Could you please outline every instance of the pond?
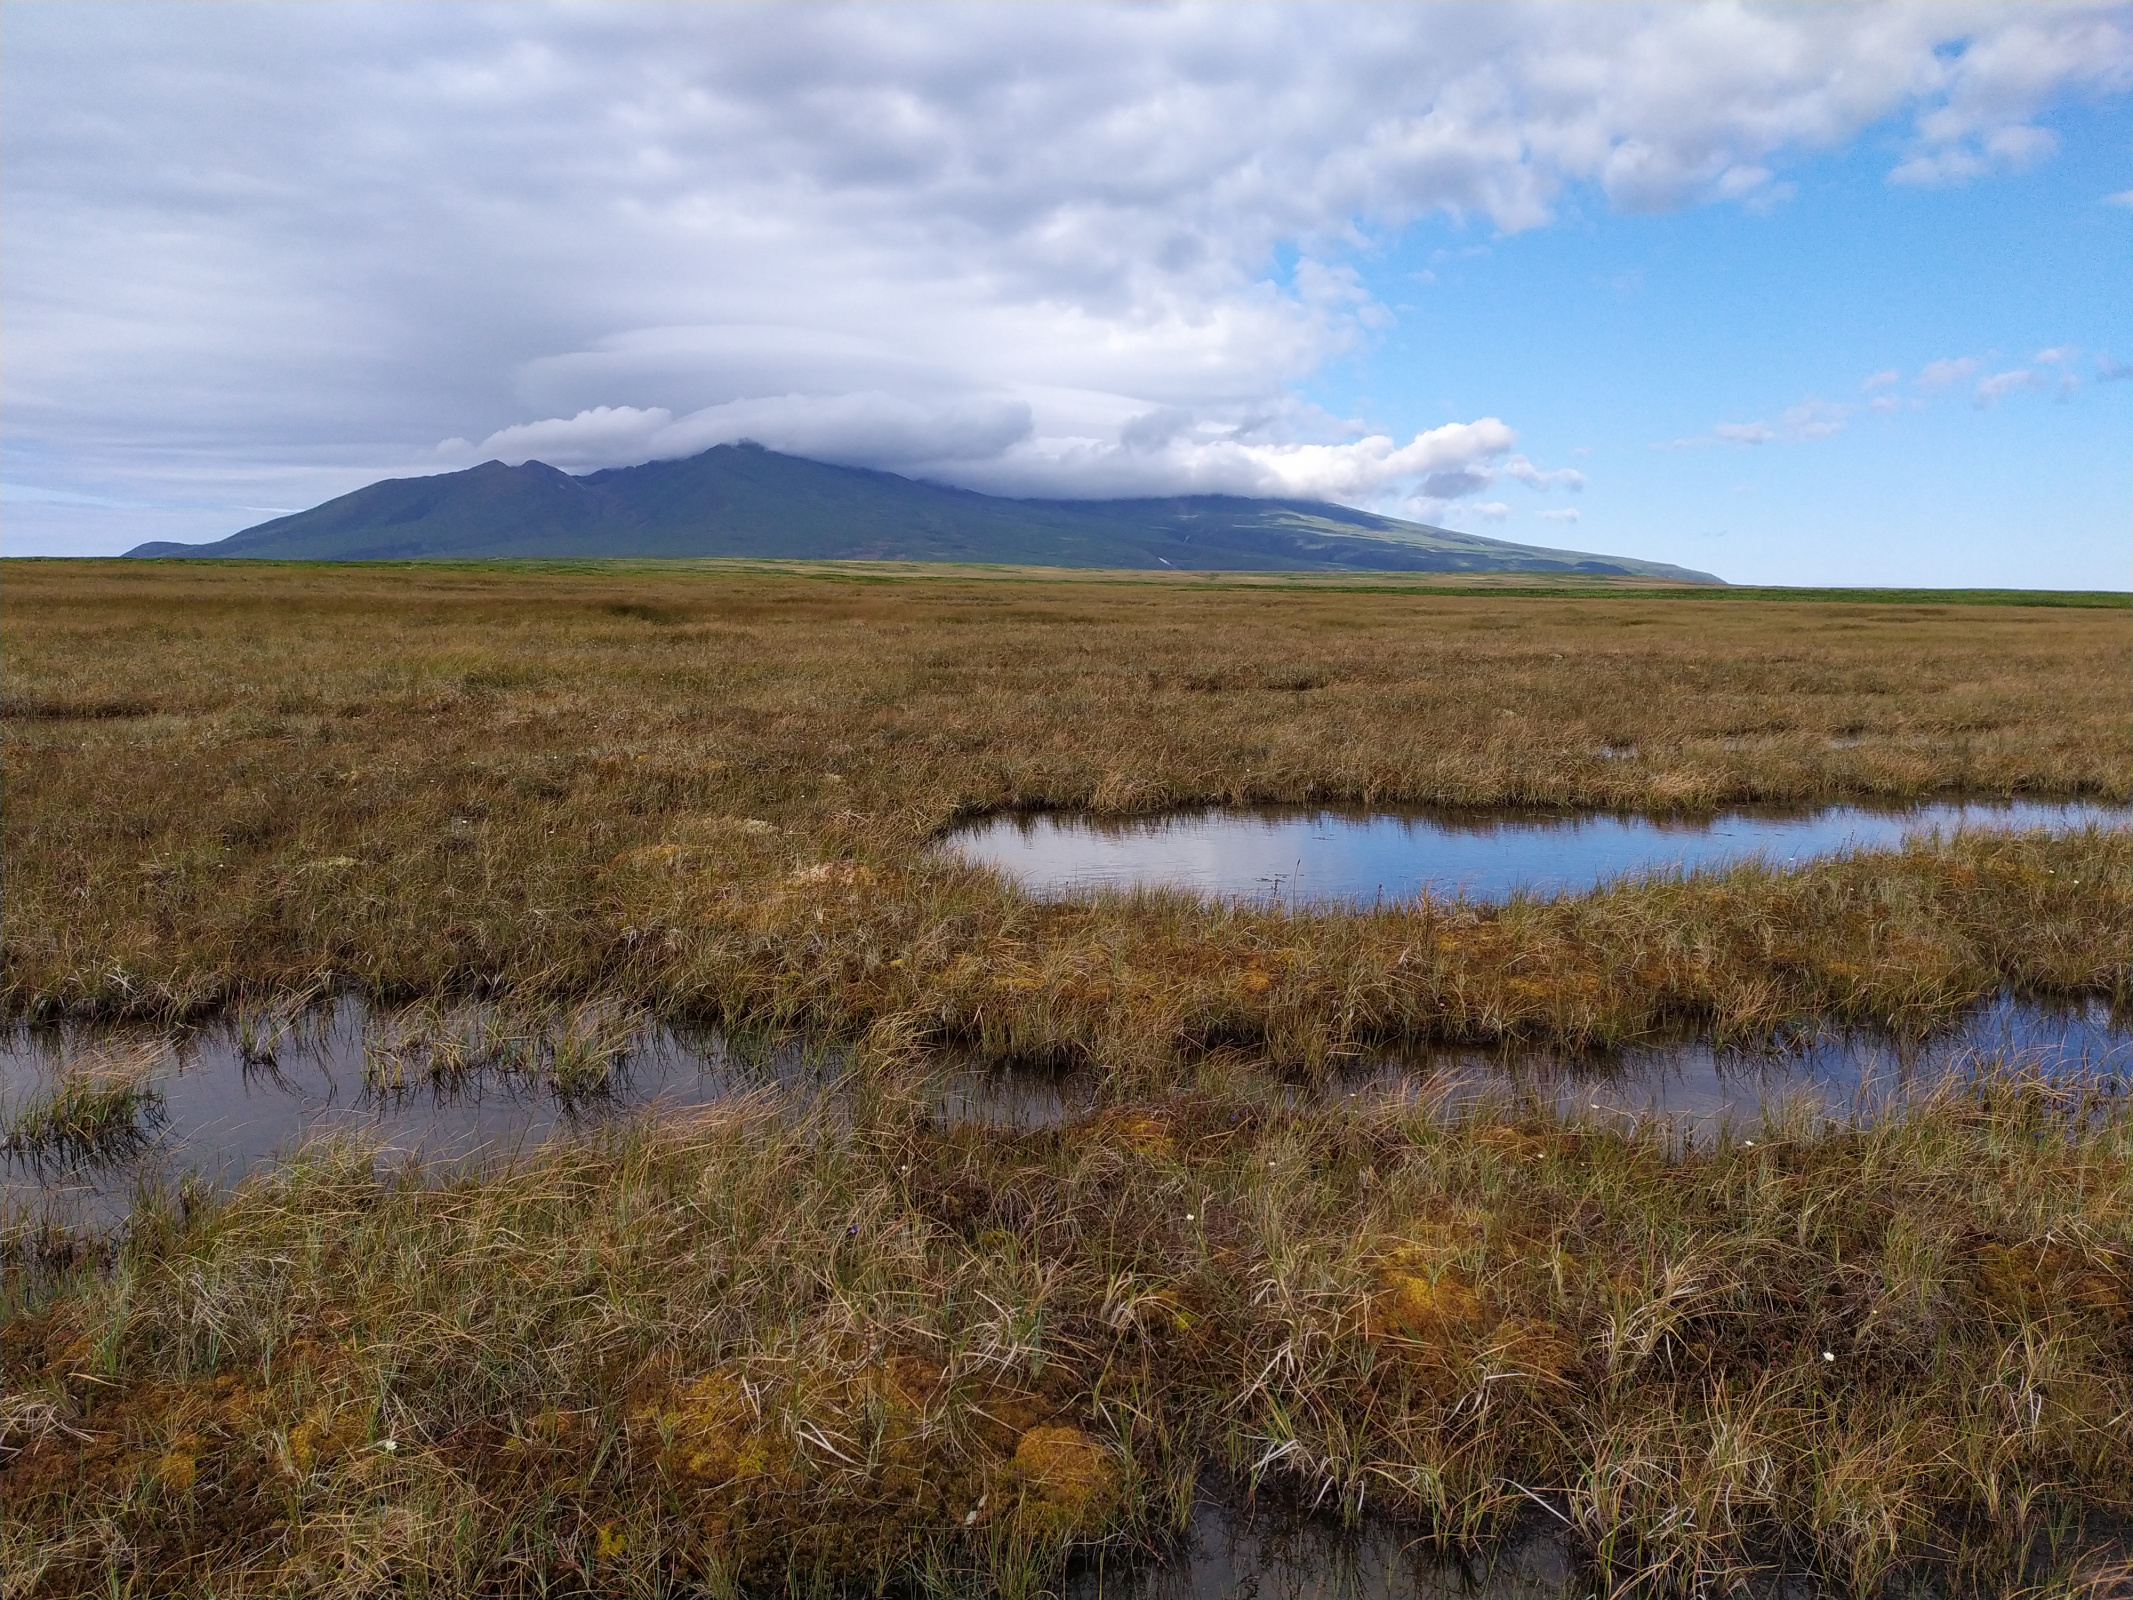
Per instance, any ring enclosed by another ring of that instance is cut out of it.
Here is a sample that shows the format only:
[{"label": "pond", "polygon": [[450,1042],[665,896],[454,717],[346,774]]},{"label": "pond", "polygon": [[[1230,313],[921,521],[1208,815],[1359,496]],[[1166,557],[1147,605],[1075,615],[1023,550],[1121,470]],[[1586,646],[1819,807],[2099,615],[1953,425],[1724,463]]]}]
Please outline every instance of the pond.
[{"label": "pond", "polygon": [[[138,1082],[137,1111],[96,1147],[0,1148],[0,1202],[57,1202],[76,1221],[114,1220],[127,1209],[135,1182],[148,1172],[191,1173],[211,1183],[227,1183],[286,1155],[308,1139],[350,1135],[374,1147],[380,1168],[412,1160],[431,1170],[513,1154],[554,1136],[588,1132],[632,1116],[710,1105],[746,1092],[779,1092],[798,1104],[851,1092],[850,1059],[840,1047],[792,1037],[741,1044],[711,1030],[680,1029],[596,1006],[544,1019],[507,1016],[482,1006],[375,1012],[355,999],[307,1013],[165,1032],[84,1027],[0,1031],[0,1128],[73,1076]],[[1051,1078],[986,1071],[950,1059],[929,1077],[932,1104],[943,1117],[1022,1126],[1061,1122],[1071,1115],[1071,1087]]]},{"label": "pond", "polygon": [[1214,898],[1286,905],[1367,907],[1422,895],[1478,901],[1583,892],[1609,880],[1654,873],[1720,868],[1757,858],[1784,867],[1848,850],[1897,847],[1907,835],[1964,828],[2065,830],[2133,825],[2133,807],[2082,802],[1950,802],[1889,809],[1842,805],[1809,811],[1745,807],[1701,816],[1459,810],[1354,811],[1326,808],[1215,808],[1130,819],[1110,819],[1065,812],[1000,814],[947,834],[942,847],[1002,871],[1041,898],[1073,898],[1100,891],[1163,887]]}]

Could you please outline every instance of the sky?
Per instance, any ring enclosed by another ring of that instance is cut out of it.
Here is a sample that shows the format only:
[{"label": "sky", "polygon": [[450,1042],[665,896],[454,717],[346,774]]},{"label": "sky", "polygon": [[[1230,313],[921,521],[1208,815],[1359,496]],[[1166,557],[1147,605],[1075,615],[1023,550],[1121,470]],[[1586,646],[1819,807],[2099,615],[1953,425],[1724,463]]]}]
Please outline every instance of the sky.
[{"label": "sky", "polygon": [[1318,497],[1497,538],[1676,562],[1739,582],[2133,588],[2133,5],[1597,6],[84,5],[8,0],[0,38],[0,555],[106,555],[150,539],[209,540],[378,480],[535,458],[572,471],[685,455],[731,440],[1003,494],[1083,497],[1210,492]]}]

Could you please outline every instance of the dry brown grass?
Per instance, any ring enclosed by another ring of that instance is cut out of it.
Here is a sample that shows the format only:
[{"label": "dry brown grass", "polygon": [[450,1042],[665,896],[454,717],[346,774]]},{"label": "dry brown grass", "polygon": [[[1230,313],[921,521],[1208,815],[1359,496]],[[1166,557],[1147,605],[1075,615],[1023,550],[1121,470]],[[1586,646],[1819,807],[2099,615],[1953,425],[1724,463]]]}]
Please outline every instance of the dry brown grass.
[{"label": "dry brown grass", "polygon": [[[2133,1478],[2133,1117],[2125,1102],[1990,1073],[1859,1130],[1778,1114],[1753,1145],[1577,1125],[1542,1107],[1290,1104],[1268,1063],[1315,1065],[1379,1039],[1633,1040],[1681,1023],[1748,1035],[1813,1015],[1923,1028],[1996,988],[2133,999],[2133,847],[2125,833],[1959,838],[1777,874],[1759,868],[1541,903],[1291,916],[1151,895],[1047,906],[924,847],[952,818],[1017,804],[1129,812],[1223,800],[1694,806],[1956,793],[2125,796],[2127,611],[1526,595],[742,570],[396,570],[100,564],[9,565],[0,597],[5,1014],[170,1018],[351,988],[409,1003],[368,1063],[379,1084],[501,1070],[596,1078],[619,1028],[644,1011],[827,1029],[866,1041],[845,1099],[811,1107],[767,1096],[431,1185],[322,1147],[224,1197],[150,1196],[124,1234],[89,1241],[29,1220],[0,1231],[0,1591],[19,1593],[541,1592],[868,1588],[1034,1593],[1078,1544],[1160,1530],[1210,1465],[1268,1493],[1397,1516],[1439,1542],[1485,1539],[1537,1498],[1566,1523],[1607,1586],[1712,1593],[1782,1565],[1866,1595],[1924,1575],[1962,1594],[2069,1576]],[[1100,1067],[1109,1110],[1067,1129],[1015,1136],[934,1120],[917,1047],[944,1039]],[[476,992],[553,1029],[459,1026]]]},{"label": "dry brown grass", "polygon": [[174,1016],[348,985],[396,999],[495,990],[919,1039],[964,1036],[1001,1052],[1163,1061],[1229,1040],[1309,1062],[1377,1037],[1632,1039],[1679,1020],[1751,1033],[1811,1012],[1918,1027],[2000,986],[2127,997],[2131,898],[2125,836],[1985,843],[1478,913],[1438,905],[1358,918],[1217,910],[1167,898],[1037,907],[988,874],[925,856],[922,846],[950,819],[1007,806],[1079,806],[1119,814],[1189,802],[1302,801],[1684,806],[1946,793],[2123,797],[2133,754],[2124,682],[2133,615],[2123,610],[1549,598],[1316,588],[817,576],[708,567],[654,572],[11,564],[0,597],[4,656],[5,1010]]},{"label": "dry brown grass", "polygon": [[0,1367],[0,1590],[12,1595],[789,1592],[1035,1593],[1073,1547],[1171,1526],[1205,1463],[1268,1495],[1397,1518],[1423,1539],[1486,1541],[1538,1499],[1563,1521],[1608,1594],[1718,1594],[1779,1568],[1818,1573],[1834,1593],[1997,1595],[2060,1572],[2043,1594],[2075,1594],[2072,1578],[2133,1505],[2133,1104],[1988,1074],[1857,1131],[1776,1115],[1754,1140],[1694,1149],[1509,1103],[1447,1115],[1415,1102],[1294,1109],[1258,1075],[1210,1062],[1180,1094],[1016,1136],[937,1122],[895,1074],[858,1099],[810,1107],[767,1098],[533,1154],[523,1165],[431,1186],[345,1146],[319,1147],[220,1201],[166,1199],[141,1211],[113,1263],[7,1275]]}]

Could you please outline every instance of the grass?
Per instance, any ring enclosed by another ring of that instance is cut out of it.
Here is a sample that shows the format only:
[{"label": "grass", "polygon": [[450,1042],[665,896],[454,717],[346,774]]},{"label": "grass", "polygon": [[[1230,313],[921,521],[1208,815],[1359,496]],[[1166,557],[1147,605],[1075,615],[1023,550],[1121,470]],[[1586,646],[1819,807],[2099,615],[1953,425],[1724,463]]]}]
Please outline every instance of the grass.
[{"label": "grass", "polygon": [[1171,1097],[1013,1136],[936,1122],[898,1074],[836,1107],[763,1098],[540,1150],[520,1164],[438,1184],[376,1174],[367,1151],[320,1145],[221,1199],[146,1207],[110,1265],[9,1278],[0,1587],[9,1593],[733,1592],[914,1586],[925,1593],[1036,1592],[1091,1540],[1160,1541],[1206,1470],[1272,1498],[1398,1518],[1419,1538],[1454,1546],[1499,1535],[1537,1500],[1562,1521],[1606,1593],[1727,1592],[1760,1573],[1812,1571],[1850,1595],[1930,1582],[1950,1594],[2112,1593],[2100,1553],[2110,1518],[2133,1512],[2133,1105],[1990,1071],[1858,1129],[1776,1112],[1756,1137],[1697,1148],[1512,1102],[1454,1110],[1404,1099],[1292,1107],[1258,1074],[1216,1059]]},{"label": "grass", "polygon": [[596,1001],[548,1014],[532,1014],[494,1006],[441,1006],[432,1002],[406,1007],[365,1030],[363,1082],[371,1092],[397,1093],[425,1085],[448,1087],[485,1074],[536,1078],[568,1100],[597,1098],[608,1093],[647,1022],[644,1016]]},{"label": "grass", "polygon": [[1382,1042],[1541,1036],[1568,1043],[1624,1043],[1682,1023],[1736,1033],[1822,1013],[1916,1030],[2003,986],[2125,1001],[2132,883],[2124,834],[1951,842],[1780,875],[1753,871],[1495,910],[1423,903],[1362,917],[1216,909],[1161,895],[1050,907],[925,848],[954,819],[1008,807],[1077,807],[1122,816],[1193,802],[1520,804],[1673,808],[1958,794],[2120,797],[2133,756],[2122,678],[2133,618],[2116,611],[1537,598],[948,580],[874,583],[737,570],[516,572],[31,563],[10,567],[0,601],[8,686],[0,726],[0,834],[10,866],[0,1009],[11,1016],[189,1017],[344,987],[388,1003],[507,992],[531,1009],[602,1000],[738,1024],[978,1043],[1003,1054],[1166,1063],[1226,1043],[1309,1063]]},{"label": "grass", "polygon": [[[1753,1140],[1573,1119],[1540,1102],[1340,1100],[1325,1069],[1368,1050],[1440,1041],[1626,1045],[1691,1029],[1742,1042],[1818,1021],[1926,1031],[1996,991],[2133,1005],[2133,842],[2125,830],[1937,837],[1781,872],[1758,866],[1492,907],[1423,900],[1353,916],[1214,906],[1159,893],[1045,905],[929,846],[956,819],[1019,806],[1129,816],[1187,803],[1546,805],[1676,810],[1964,795],[2127,798],[2126,608],[1225,581],[581,565],[545,570],[9,562],[0,589],[0,852],[8,864],[0,1016],[167,1024],[235,1012],[242,1054],[267,1062],[306,1001],[355,991],[389,1014],[365,1053],[373,1090],[517,1072],[597,1095],[641,1018],[842,1036],[859,1062],[832,1099],[769,1091],[703,1114],[632,1123],[433,1183],[351,1146],[317,1146],[225,1193],[148,1191],[124,1230],[92,1238],[26,1218],[0,1225],[0,1593],[1044,1591],[1073,1550],[1161,1541],[1203,1477],[1465,1548],[1534,1515],[1556,1517],[1610,1593],[1725,1593],[1791,1570],[1853,1594],[2114,1593],[2102,1550],[2133,1508],[2133,1108],[1992,1066],[1856,1128],[1775,1107]],[[1104,1109],[1062,1129],[1015,1133],[940,1120],[928,1074],[943,1044],[995,1063],[1086,1067]]]},{"label": "grass", "polygon": [[0,1108],[0,1150],[36,1161],[55,1159],[72,1162],[114,1160],[139,1150],[162,1115],[162,1095],[150,1079],[159,1053],[150,1051],[129,1059],[72,1062],[47,1084],[29,1093],[12,1107]]}]

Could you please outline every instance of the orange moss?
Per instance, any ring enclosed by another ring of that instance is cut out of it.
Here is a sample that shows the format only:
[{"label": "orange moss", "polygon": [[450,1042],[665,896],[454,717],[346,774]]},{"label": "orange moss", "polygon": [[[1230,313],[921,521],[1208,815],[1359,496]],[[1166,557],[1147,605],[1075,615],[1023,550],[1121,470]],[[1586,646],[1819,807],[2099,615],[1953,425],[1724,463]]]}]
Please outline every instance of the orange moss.
[{"label": "orange moss", "polygon": [[1021,1435],[1009,1466],[1012,1485],[1020,1492],[1013,1511],[1016,1532],[1033,1539],[1055,1541],[1098,1532],[1118,1492],[1118,1472],[1112,1457],[1080,1429],[1065,1424],[1032,1427]]},{"label": "orange moss", "polygon": [[1976,1254],[1976,1279],[1981,1300],[2010,1319],[2046,1321],[2073,1316],[2098,1316],[2119,1327],[2133,1319],[2133,1268],[2125,1251],[2102,1247],[2086,1252],[2054,1241],[2028,1241],[2014,1245],[1986,1244]]}]

